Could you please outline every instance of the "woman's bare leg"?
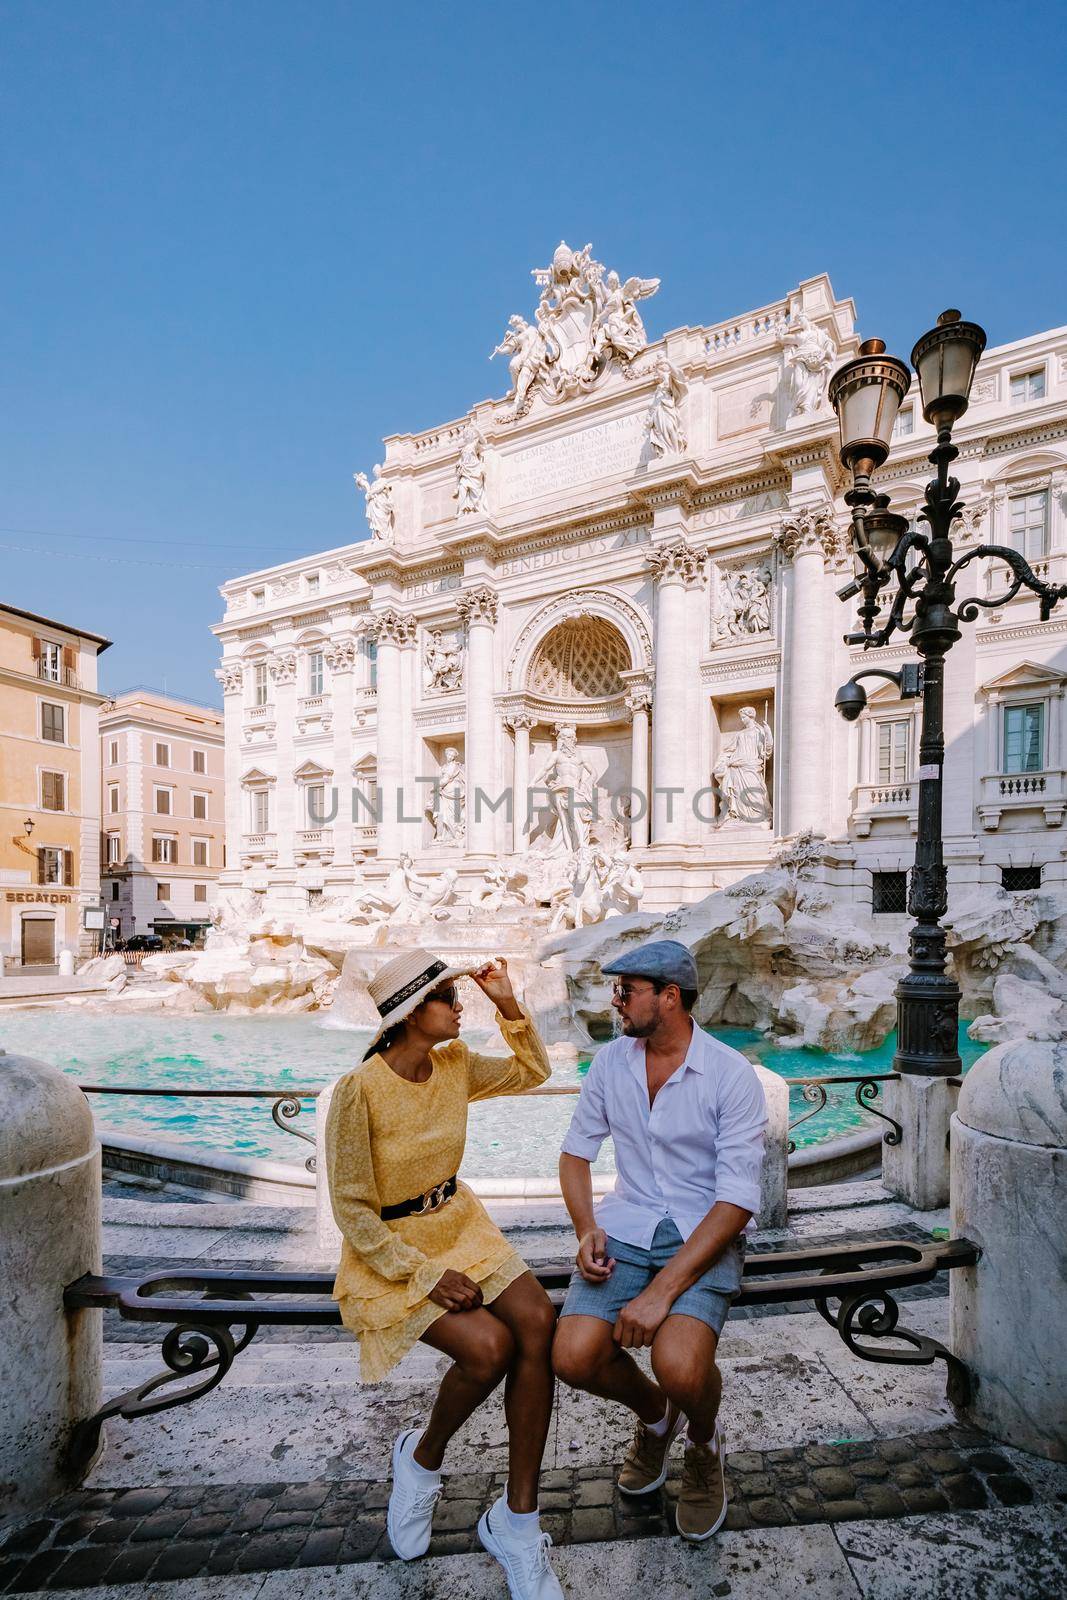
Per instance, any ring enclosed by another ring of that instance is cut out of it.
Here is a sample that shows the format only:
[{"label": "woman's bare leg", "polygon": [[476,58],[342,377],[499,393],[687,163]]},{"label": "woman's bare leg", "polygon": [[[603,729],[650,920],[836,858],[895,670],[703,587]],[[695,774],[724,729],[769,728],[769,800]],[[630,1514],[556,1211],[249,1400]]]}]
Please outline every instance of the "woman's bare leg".
[{"label": "woman's bare leg", "polygon": [[503,1324],[513,1340],[514,1354],[505,1382],[504,1401],[509,1437],[508,1505],[519,1514],[538,1510],[538,1482],[552,1411],[554,1384],[551,1363],[551,1347],[557,1316],[546,1294],[529,1271],[513,1282],[485,1309]]},{"label": "woman's bare leg", "polygon": [[427,1426],[413,1452],[416,1463],[430,1471],[440,1471],[446,1446],[462,1425],[508,1373],[515,1356],[515,1343],[506,1324],[483,1307],[468,1312],[446,1312],[423,1333],[420,1341],[450,1356],[454,1363],[444,1376]]}]

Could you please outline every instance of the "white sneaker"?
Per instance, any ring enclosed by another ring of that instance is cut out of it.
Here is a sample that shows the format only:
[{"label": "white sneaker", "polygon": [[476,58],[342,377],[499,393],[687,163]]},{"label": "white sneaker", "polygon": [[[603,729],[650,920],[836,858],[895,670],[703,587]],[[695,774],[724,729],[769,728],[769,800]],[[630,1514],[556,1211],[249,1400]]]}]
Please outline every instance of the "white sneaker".
[{"label": "white sneaker", "polygon": [[426,1553],[431,1539],[434,1509],[442,1491],[439,1473],[431,1475],[412,1461],[412,1454],[422,1430],[415,1427],[400,1433],[395,1442],[392,1455],[393,1482],[387,1511],[387,1534],[393,1551],[401,1560],[412,1560]]},{"label": "white sneaker", "polygon": [[498,1501],[478,1521],[478,1536],[483,1546],[503,1567],[508,1583],[511,1600],[564,1600],[564,1592],[551,1567],[548,1553],[553,1543],[549,1534],[541,1533],[532,1538],[516,1538],[504,1524],[504,1519],[498,1514],[494,1524],[489,1520],[502,1502]]}]

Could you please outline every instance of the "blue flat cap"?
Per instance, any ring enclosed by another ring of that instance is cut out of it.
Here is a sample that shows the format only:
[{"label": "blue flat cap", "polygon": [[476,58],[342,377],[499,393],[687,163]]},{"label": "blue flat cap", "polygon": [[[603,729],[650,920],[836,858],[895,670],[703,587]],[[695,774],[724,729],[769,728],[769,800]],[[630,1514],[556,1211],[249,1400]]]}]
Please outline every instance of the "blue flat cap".
[{"label": "blue flat cap", "polygon": [[696,964],[689,950],[680,942],[673,940],[660,940],[646,943],[601,968],[605,975],[633,975],[668,983],[675,983],[683,990],[698,990],[699,986]]}]

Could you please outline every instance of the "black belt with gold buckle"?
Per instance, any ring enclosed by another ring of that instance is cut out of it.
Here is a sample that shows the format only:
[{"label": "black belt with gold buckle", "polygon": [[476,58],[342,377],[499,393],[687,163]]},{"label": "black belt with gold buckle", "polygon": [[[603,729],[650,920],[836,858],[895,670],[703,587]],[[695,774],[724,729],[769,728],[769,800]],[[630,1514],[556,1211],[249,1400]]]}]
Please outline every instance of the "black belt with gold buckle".
[{"label": "black belt with gold buckle", "polygon": [[382,1207],[380,1214],[383,1220],[393,1220],[412,1215],[426,1215],[437,1211],[453,1197],[457,1190],[457,1176],[453,1176],[433,1187],[424,1194],[396,1205]]}]

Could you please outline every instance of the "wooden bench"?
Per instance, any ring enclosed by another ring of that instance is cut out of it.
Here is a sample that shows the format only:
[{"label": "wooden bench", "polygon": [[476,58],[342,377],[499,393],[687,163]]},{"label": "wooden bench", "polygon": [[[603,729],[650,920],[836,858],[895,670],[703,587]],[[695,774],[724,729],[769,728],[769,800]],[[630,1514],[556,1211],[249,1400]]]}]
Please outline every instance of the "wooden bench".
[{"label": "wooden bench", "polygon": [[[69,1311],[114,1309],[126,1320],[163,1325],[162,1353],[164,1369],[134,1388],[108,1401],[96,1415],[82,1423],[72,1444],[73,1455],[86,1461],[96,1452],[103,1424],[111,1417],[134,1419],[192,1402],[214,1389],[261,1328],[273,1326],[341,1326],[339,1308],[331,1297],[334,1279],[331,1273],[236,1272],[213,1269],[179,1268],[135,1276],[83,1276],[65,1290],[65,1306]],[[930,1281],[943,1272],[977,1263],[981,1252],[970,1240],[958,1239],[944,1242],[877,1241],[786,1252],[749,1252],[745,1260],[743,1284],[736,1307],[812,1302],[852,1353],[868,1361],[910,1365],[945,1361],[949,1399],[962,1404],[970,1394],[970,1370],[940,1342],[900,1325],[896,1291]],[[569,1262],[534,1269],[557,1309],[562,1303],[572,1269]]]}]

